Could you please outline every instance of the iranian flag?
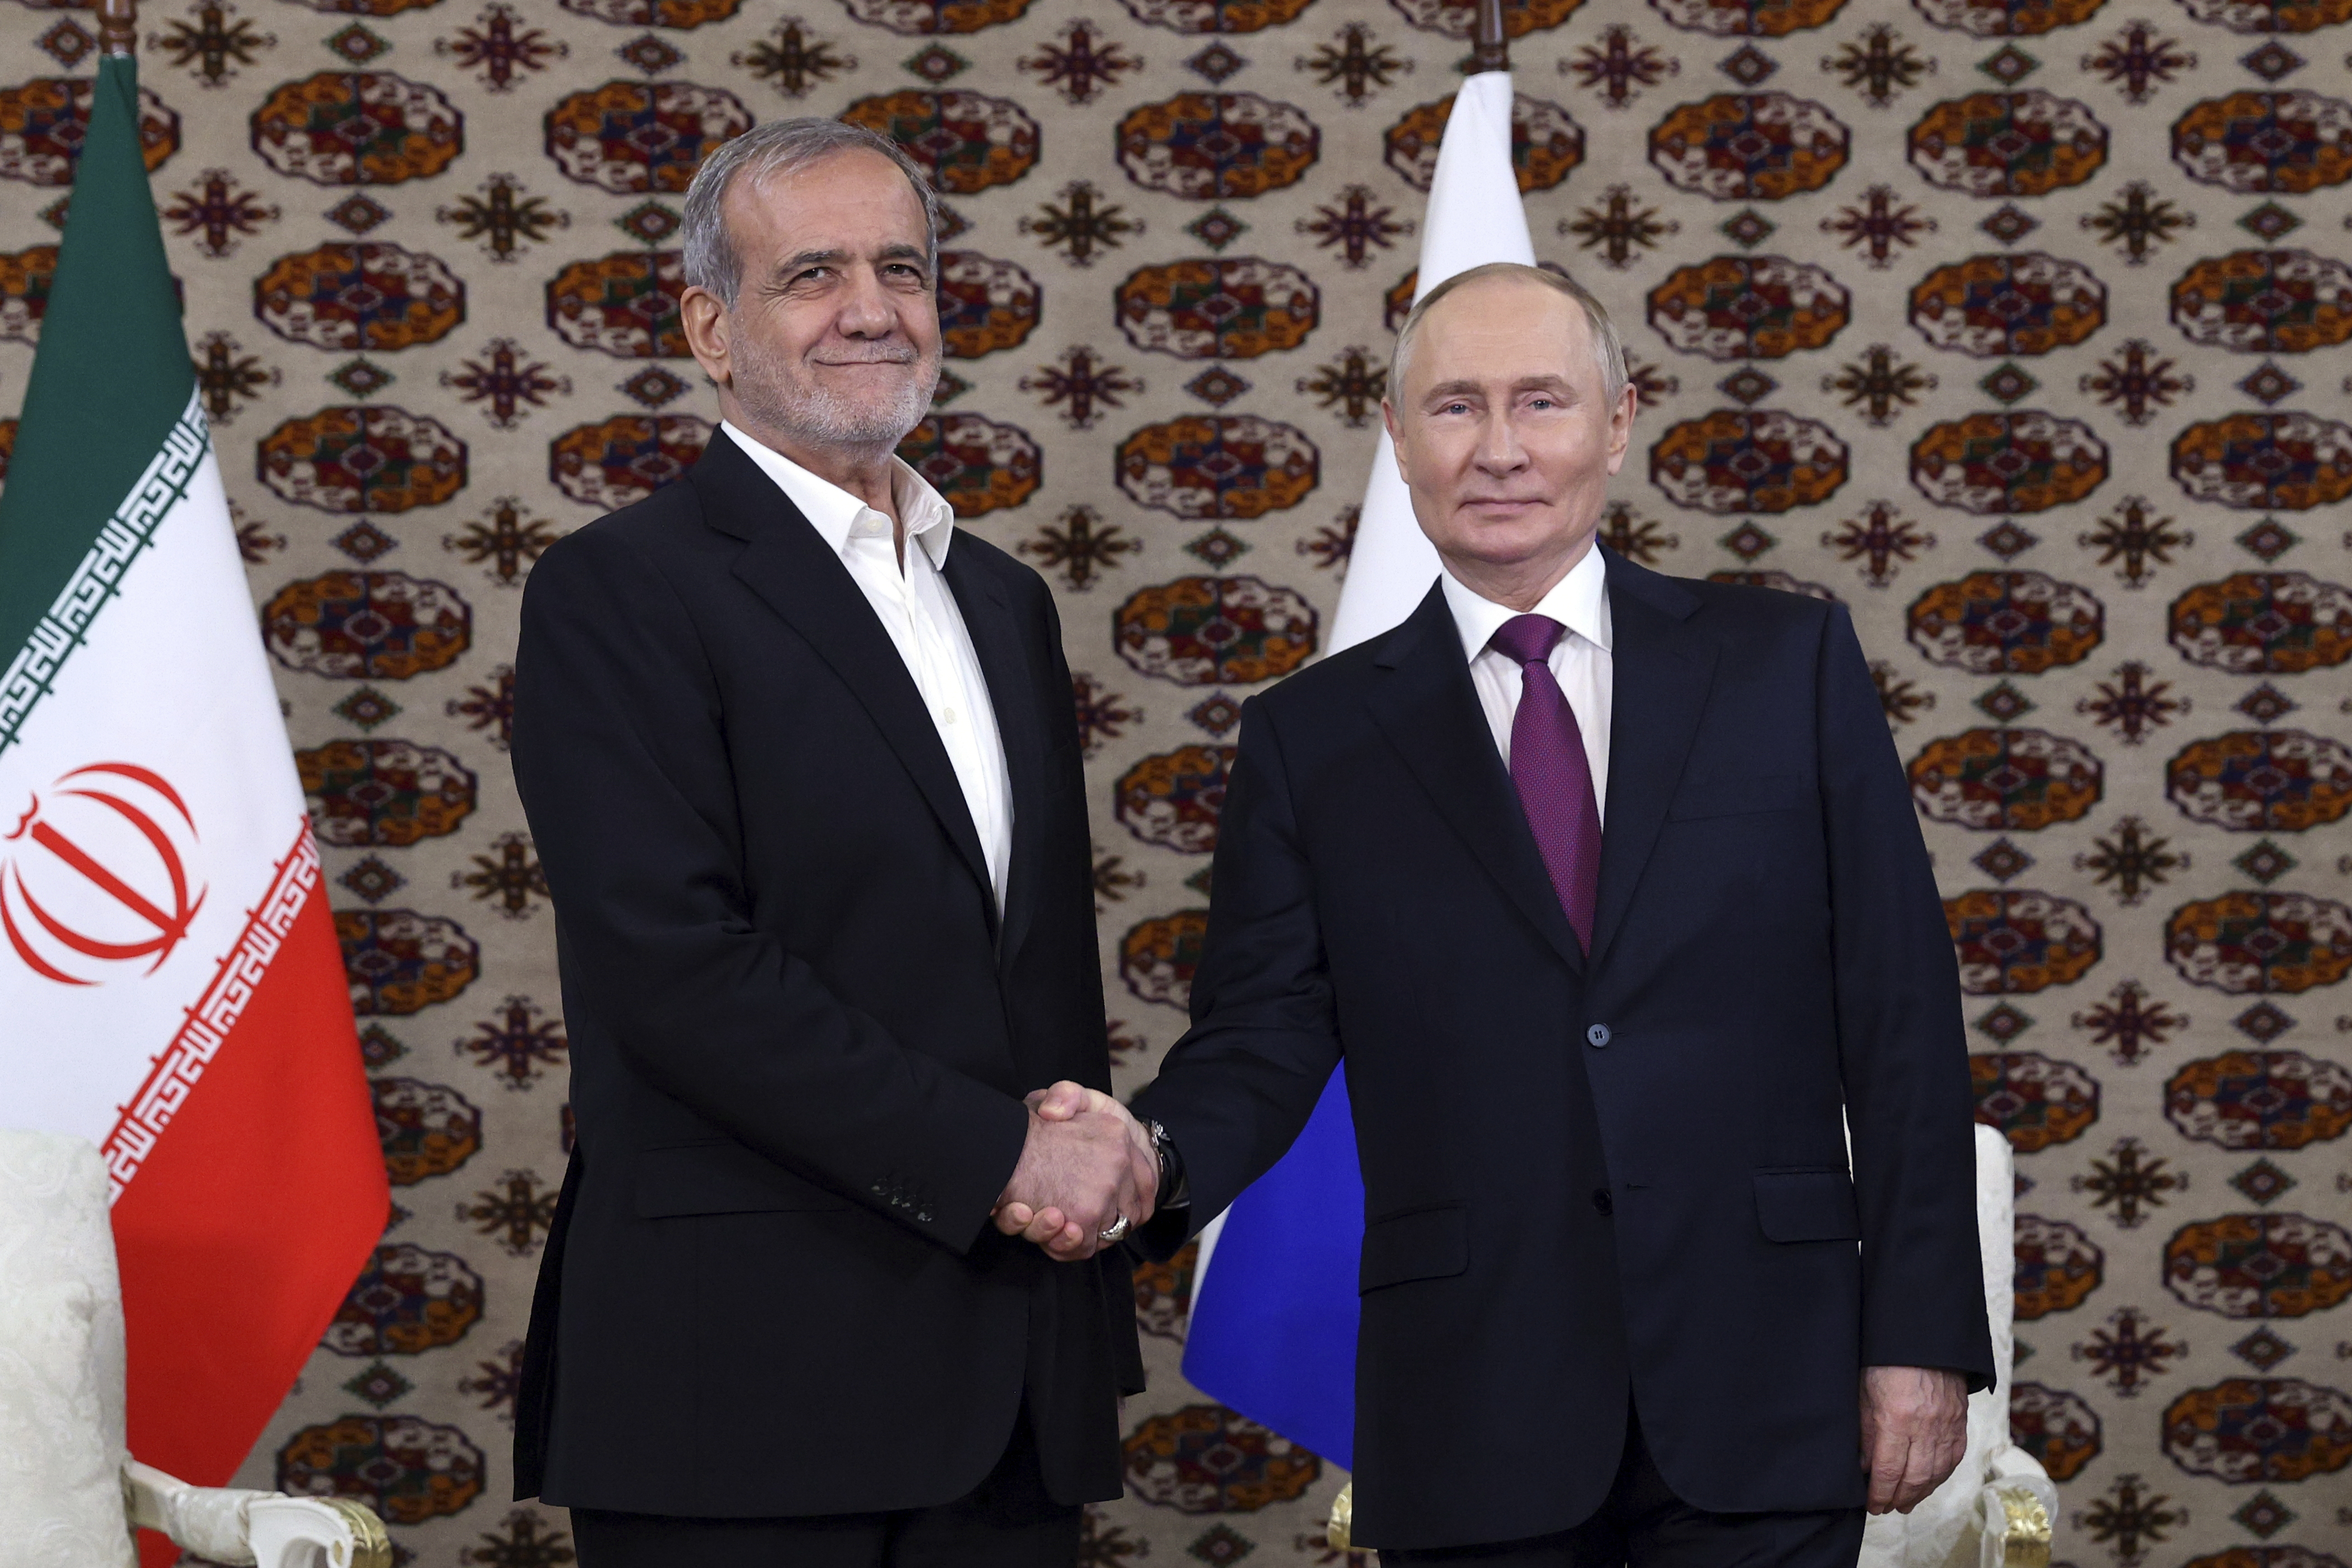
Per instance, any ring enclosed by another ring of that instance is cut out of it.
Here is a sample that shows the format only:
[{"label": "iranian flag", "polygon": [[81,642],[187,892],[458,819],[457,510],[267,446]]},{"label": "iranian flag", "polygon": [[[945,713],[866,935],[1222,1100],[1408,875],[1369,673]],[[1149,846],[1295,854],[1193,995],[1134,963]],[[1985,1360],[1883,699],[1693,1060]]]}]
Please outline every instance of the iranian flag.
[{"label": "iranian flag", "polygon": [[100,1145],[110,1171],[128,1333],[130,1443],[136,1458],[201,1485],[227,1481],[282,1399],[383,1231],[389,1197],[344,976],[314,845],[194,379],[136,131],[135,70],[129,57],[104,58],[0,514],[0,1126],[78,1133]]}]

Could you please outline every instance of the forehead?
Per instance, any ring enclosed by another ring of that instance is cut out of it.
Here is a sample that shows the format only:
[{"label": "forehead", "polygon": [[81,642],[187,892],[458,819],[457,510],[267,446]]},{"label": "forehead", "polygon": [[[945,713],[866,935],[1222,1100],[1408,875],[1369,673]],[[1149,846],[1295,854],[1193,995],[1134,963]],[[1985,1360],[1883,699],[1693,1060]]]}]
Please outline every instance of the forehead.
[{"label": "forehead", "polygon": [[1409,374],[1423,383],[1437,379],[1503,380],[1557,373],[1576,381],[1598,377],[1585,311],[1576,300],[1554,288],[1518,277],[1481,279],[1454,290],[1432,307],[1419,325],[1408,364]]},{"label": "forehead", "polygon": [[827,155],[796,171],[759,175],[749,172],[730,183],[724,204],[730,227],[752,244],[798,250],[840,248],[858,250],[877,243],[906,242],[921,246],[926,235],[922,205],[903,171],[887,156],[866,149],[851,148]]}]

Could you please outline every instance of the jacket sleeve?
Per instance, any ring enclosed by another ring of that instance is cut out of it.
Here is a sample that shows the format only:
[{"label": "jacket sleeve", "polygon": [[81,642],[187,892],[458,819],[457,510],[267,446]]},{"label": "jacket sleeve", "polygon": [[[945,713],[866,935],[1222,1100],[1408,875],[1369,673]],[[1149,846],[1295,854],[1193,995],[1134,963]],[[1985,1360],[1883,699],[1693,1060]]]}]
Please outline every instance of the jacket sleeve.
[{"label": "jacket sleeve", "polygon": [[1837,606],[1827,616],[1816,666],[1819,764],[1828,848],[1839,1045],[1863,1236],[1863,1364],[1946,1368],[1965,1373],[1972,1389],[1990,1386],[1993,1371],[1976,1220],[1972,1106],[1956,962],[1908,784],[1848,612]]},{"label": "jacket sleeve", "polygon": [[1286,1153],[1307,1122],[1342,1054],[1310,867],[1301,843],[1280,742],[1261,698],[1244,703],[1237,754],[1221,816],[1209,933],[1191,992],[1192,1028],[1169,1053],[1158,1079],[1135,1100],[1136,1112],[1164,1124],[1183,1162],[1191,1202],[1186,1209],[1161,1211],[1142,1233],[1141,1245],[1150,1256],[1164,1258],[1225,1208]]},{"label": "jacket sleeve", "polygon": [[774,935],[755,926],[718,684],[690,612],[656,562],[618,532],[591,528],[554,546],[536,563],[525,595],[515,683],[513,763],[530,825],[553,895],[566,973],[633,1072],[755,1150],[960,1252],[977,1239],[1024,1147],[1028,1114],[1022,1103],[898,1042],[872,1018],[844,1003]]}]

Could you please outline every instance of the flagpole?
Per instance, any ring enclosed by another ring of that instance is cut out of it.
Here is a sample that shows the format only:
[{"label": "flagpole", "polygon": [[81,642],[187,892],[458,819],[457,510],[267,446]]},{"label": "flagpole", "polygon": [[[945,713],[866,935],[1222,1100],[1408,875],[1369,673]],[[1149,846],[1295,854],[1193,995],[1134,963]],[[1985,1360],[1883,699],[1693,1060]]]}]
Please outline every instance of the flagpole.
[{"label": "flagpole", "polygon": [[[1474,74],[1509,70],[1507,45],[1504,26],[1504,9],[1502,0],[1477,0],[1474,26],[1474,46],[1469,71]],[[101,4],[114,4],[117,0],[101,0]],[[126,5],[130,0],[119,0]]]},{"label": "flagpole", "polygon": [[103,55],[115,57],[131,57],[135,51],[137,24],[136,16],[136,0],[98,0],[96,10],[99,26],[99,40]]}]

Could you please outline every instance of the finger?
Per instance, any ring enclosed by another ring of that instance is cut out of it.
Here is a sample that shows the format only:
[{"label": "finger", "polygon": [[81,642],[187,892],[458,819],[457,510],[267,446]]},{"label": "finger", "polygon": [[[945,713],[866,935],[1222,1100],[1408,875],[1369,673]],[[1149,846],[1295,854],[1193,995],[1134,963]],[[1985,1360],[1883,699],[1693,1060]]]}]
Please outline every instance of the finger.
[{"label": "finger", "polygon": [[1062,1081],[1052,1085],[1038,1106],[1038,1113],[1043,1119],[1066,1122],[1093,1108],[1094,1092],[1085,1086],[1071,1081]]},{"label": "finger", "polygon": [[994,1217],[997,1228],[1003,1233],[1009,1236],[1021,1235],[1034,1218],[1034,1211],[1026,1205],[1015,1202],[1001,1205]]},{"label": "finger", "polygon": [[1882,1432],[1873,1455],[1867,1508],[1871,1513],[1885,1513],[1894,1506],[1905,1472],[1908,1444],[1900,1435],[1893,1432]]},{"label": "finger", "polygon": [[1080,1260],[1091,1256],[1096,1249],[1097,1240],[1093,1232],[1074,1222],[1066,1226],[1061,1233],[1047,1248],[1049,1254],[1064,1261]]},{"label": "finger", "polygon": [[1024,1239],[1041,1246],[1049,1243],[1064,1230],[1067,1222],[1060,1209],[1050,1207],[1037,1211],[1022,1233]]}]

